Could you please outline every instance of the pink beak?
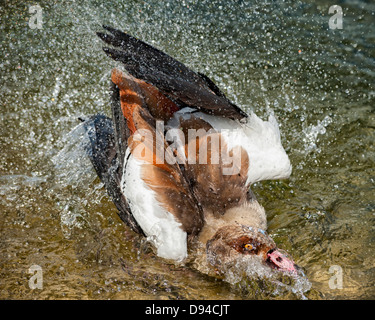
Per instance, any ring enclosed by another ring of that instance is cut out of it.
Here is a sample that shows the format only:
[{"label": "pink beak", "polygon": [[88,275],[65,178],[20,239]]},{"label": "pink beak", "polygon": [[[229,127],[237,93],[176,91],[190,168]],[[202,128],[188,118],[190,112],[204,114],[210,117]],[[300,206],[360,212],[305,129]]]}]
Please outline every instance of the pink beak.
[{"label": "pink beak", "polygon": [[290,272],[297,273],[297,267],[295,263],[284,254],[282,253],[277,249],[276,249],[267,254],[267,258],[268,257],[267,261],[271,263],[272,265],[276,266],[276,268],[281,270]]}]

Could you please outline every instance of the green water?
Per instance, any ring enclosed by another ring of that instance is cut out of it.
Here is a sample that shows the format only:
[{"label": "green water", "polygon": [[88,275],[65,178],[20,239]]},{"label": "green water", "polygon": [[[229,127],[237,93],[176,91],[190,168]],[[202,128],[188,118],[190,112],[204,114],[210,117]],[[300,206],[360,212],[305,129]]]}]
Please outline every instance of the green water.
[{"label": "green water", "polygon": [[[110,114],[108,89],[111,69],[116,65],[105,56],[95,34],[103,23],[122,29],[154,45],[213,79],[233,102],[264,117],[271,111],[278,117],[284,146],[293,164],[293,173],[289,180],[258,183],[252,187],[268,214],[269,232],[278,245],[289,252],[299,266],[303,266],[312,288],[303,292],[303,297],[314,299],[370,299],[375,297],[375,231],[375,6],[368,1],[339,1],[344,13],[342,29],[331,30],[328,26],[330,1],[153,1],[39,1],[42,11],[42,29],[31,29],[29,8],[35,1],[3,1],[0,7],[0,83],[0,299],[300,299],[302,292],[258,286],[254,283],[235,285],[205,275],[188,266],[176,266],[156,257],[147,243],[123,224],[87,160],[68,148],[77,142],[67,133],[78,124],[77,116],[99,113]],[[43,269],[43,288],[31,290],[29,281],[32,275],[28,271],[33,264]],[[335,265],[342,271],[342,289],[331,279],[337,273],[328,271]],[[73,157],[57,164],[52,161],[63,148]]]}]

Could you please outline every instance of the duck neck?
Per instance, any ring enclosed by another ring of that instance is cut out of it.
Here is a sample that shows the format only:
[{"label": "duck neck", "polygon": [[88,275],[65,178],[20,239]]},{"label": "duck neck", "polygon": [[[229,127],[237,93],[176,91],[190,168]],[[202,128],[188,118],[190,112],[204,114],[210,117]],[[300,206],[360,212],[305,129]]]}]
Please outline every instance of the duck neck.
[{"label": "duck neck", "polygon": [[264,232],[267,228],[267,223],[265,211],[263,207],[255,200],[254,200],[244,203],[237,207],[232,208],[228,210],[222,215],[215,214],[214,212],[205,212],[205,223],[199,235],[199,240],[202,244],[206,245],[207,241],[211,239],[216,233],[219,229],[226,226],[237,225],[243,225],[264,230]]}]

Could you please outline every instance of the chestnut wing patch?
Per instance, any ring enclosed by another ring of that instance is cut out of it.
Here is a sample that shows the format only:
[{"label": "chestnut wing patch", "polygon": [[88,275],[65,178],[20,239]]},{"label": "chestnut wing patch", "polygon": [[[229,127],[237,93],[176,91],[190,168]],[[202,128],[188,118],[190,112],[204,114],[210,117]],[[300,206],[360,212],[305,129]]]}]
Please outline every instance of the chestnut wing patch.
[{"label": "chestnut wing patch", "polygon": [[[157,134],[155,126],[155,120],[147,109],[139,106],[132,111],[132,115],[133,122],[140,135],[134,134],[129,138],[128,143],[130,149],[133,156],[144,162],[142,165],[142,179],[147,185],[151,189],[155,192],[157,201],[169,212],[173,214],[177,221],[182,224],[182,229],[189,234],[197,234],[201,229],[204,223],[202,210],[192,191],[191,187],[187,182],[183,173],[178,163],[172,164],[171,160],[174,156],[168,145],[164,139],[157,138]],[[164,151],[164,160],[159,157],[160,150]]]}]

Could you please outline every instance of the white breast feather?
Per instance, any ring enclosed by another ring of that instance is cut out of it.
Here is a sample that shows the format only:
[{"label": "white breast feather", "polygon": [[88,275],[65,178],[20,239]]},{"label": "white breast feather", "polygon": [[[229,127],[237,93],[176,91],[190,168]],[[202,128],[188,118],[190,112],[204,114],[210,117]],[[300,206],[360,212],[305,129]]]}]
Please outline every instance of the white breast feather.
[{"label": "white breast feather", "polygon": [[126,153],[125,158],[128,159],[125,165],[121,184],[123,193],[128,201],[130,208],[135,219],[142,229],[150,241],[154,244],[157,249],[157,255],[163,258],[181,261],[187,256],[187,233],[181,229],[181,225],[172,214],[163,208],[157,201],[155,192],[148,187],[141,178],[141,166],[143,162],[136,159],[132,156],[128,158],[129,152],[129,148]]}]

